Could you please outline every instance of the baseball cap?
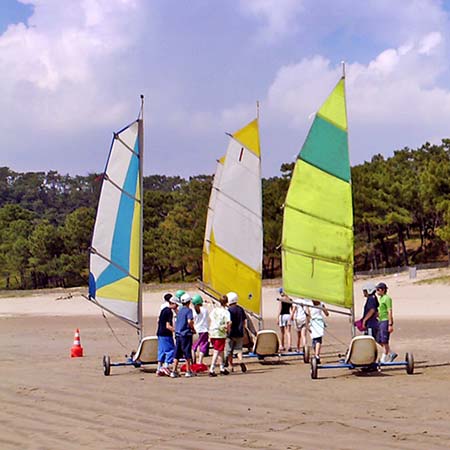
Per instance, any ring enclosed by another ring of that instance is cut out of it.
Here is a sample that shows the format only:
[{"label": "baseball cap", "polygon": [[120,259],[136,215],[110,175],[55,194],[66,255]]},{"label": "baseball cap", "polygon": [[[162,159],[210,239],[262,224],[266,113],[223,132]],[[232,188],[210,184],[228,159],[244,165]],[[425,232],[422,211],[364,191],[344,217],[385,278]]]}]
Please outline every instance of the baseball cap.
[{"label": "baseball cap", "polygon": [[364,292],[364,290],[368,292],[368,294],[372,294],[376,291],[376,287],[374,283],[369,282],[364,285],[362,289]]},{"label": "baseball cap", "polygon": [[183,305],[189,303],[191,301],[191,297],[188,293],[184,293],[181,297],[181,302]]},{"label": "baseball cap", "polygon": [[238,295],[234,292],[230,292],[226,294],[228,301],[229,305],[234,304],[238,302]]},{"label": "baseball cap", "polygon": [[376,289],[386,289],[388,288],[386,284],[383,282],[381,282],[376,285]]}]

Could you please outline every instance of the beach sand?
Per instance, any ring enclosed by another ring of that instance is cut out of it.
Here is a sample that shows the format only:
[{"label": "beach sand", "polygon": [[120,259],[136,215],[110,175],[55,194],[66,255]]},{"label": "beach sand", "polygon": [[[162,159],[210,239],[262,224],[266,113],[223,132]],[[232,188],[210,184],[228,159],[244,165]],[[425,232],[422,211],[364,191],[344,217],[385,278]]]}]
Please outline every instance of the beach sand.
[{"label": "beach sand", "polygon": [[[265,363],[249,360],[247,374],[236,372],[226,377],[210,378],[203,374],[191,379],[157,378],[155,374],[128,367],[113,367],[110,377],[103,376],[101,362],[103,354],[110,354],[113,361],[124,361],[124,354],[137,347],[137,336],[132,328],[113,318],[108,319],[114,334],[97,308],[75,294],[72,298],[56,300],[62,292],[47,292],[25,297],[0,298],[0,449],[239,449],[441,449],[450,448],[450,286],[443,284],[417,284],[420,279],[438,275],[437,272],[418,272],[418,280],[409,280],[407,274],[384,277],[394,301],[395,331],[392,337],[392,346],[402,360],[406,351],[415,353],[416,373],[408,376],[403,368],[385,369],[381,373],[361,374],[345,370],[321,370],[318,380],[311,380],[308,366],[298,359],[283,360],[281,364]],[[324,348],[324,361],[334,361],[344,352],[350,337],[348,319],[342,316],[330,317]],[[144,293],[145,334],[154,334],[162,290]],[[272,283],[263,288],[265,327],[275,328],[278,304],[275,300],[278,286]],[[69,355],[75,328],[80,328],[85,357],[71,359]],[[356,312],[362,309],[361,287],[365,280],[357,280],[355,284]]]}]

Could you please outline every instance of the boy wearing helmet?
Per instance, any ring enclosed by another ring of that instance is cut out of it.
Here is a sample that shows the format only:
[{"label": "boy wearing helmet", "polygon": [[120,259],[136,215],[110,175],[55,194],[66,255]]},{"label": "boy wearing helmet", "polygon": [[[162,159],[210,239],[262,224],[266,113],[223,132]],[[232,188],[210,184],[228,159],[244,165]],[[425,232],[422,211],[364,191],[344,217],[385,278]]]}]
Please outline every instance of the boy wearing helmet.
[{"label": "boy wearing helmet", "polygon": [[383,353],[380,360],[382,362],[392,362],[398,355],[391,351],[389,343],[390,335],[394,330],[393,325],[393,320],[392,299],[387,293],[387,285],[383,282],[379,282],[376,287],[377,294],[379,298],[379,305],[378,310],[379,322],[378,343],[383,347]]},{"label": "boy wearing helmet", "polygon": [[226,342],[226,353],[225,355],[226,361],[233,371],[233,355],[236,351],[242,373],[248,371],[243,361],[242,356],[244,333],[247,323],[247,317],[243,308],[237,304],[238,300],[238,295],[234,292],[230,292],[227,294],[228,304],[228,310],[230,314],[231,325]]},{"label": "boy wearing helmet", "polygon": [[209,340],[209,336],[208,332],[209,328],[209,317],[207,308],[203,306],[203,299],[199,294],[195,294],[192,298],[192,303],[194,307],[193,315],[194,319],[194,326],[196,331],[199,335],[199,337],[196,341],[193,346],[193,361],[196,362],[196,354],[198,349],[199,354],[198,363],[202,365],[204,356],[207,354],[208,350]]},{"label": "boy wearing helmet", "polygon": [[192,338],[195,331],[192,311],[189,306],[191,301],[191,297],[187,292],[181,296],[182,306],[178,312],[175,328],[176,346],[173,370],[169,376],[176,379],[179,375],[177,371],[179,360],[184,357],[186,361],[186,370],[185,377],[192,377],[193,375],[191,370],[192,348]]}]

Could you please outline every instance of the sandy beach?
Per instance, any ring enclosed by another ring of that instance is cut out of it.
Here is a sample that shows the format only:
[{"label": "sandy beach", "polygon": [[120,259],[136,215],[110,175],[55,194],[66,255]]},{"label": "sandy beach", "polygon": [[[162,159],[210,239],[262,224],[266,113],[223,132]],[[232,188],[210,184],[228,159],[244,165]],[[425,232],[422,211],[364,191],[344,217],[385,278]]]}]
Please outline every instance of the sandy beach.
[{"label": "sandy beach", "polygon": [[[298,359],[287,359],[278,364],[249,361],[247,374],[234,373],[227,377],[210,378],[204,375],[189,379],[158,378],[154,374],[127,367],[113,369],[110,377],[103,376],[101,364],[103,354],[110,354],[114,361],[124,360],[124,355],[138,345],[135,331],[114,318],[108,318],[113,333],[99,310],[74,292],[72,298],[59,299],[61,292],[34,293],[28,296],[0,298],[0,403],[0,449],[237,449],[356,449],[445,449],[450,447],[450,286],[445,284],[421,284],[420,280],[448,273],[444,271],[422,271],[414,281],[406,274],[384,277],[394,302],[395,331],[392,337],[392,346],[402,359],[406,351],[413,351],[416,362],[415,375],[407,375],[403,368],[387,369],[380,373],[362,374],[346,370],[320,371],[318,380],[311,380],[308,366]],[[350,335],[348,318],[333,315],[330,319],[324,349],[324,361],[335,361],[345,351]],[[154,334],[157,314],[163,289],[144,292],[145,335]],[[278,304],[275,300],[278,284],[272,283],[263,287],[265,327],[275,329]],[[85,357],[70,359],[70,351],[75,328],[80,328]],[[357,280],[355,284],[356,316],[362,308],[361,286],[366,280]]]}]

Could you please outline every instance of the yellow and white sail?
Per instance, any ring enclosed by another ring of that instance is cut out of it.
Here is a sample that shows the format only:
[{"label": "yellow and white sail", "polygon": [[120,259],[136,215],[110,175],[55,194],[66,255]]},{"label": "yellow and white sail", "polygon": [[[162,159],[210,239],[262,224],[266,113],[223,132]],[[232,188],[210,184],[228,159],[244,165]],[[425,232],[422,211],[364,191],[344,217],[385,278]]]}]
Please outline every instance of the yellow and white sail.
[{"label": "yellow and white sail", "polygon": [[256,119],[231,135],[226,154],[218,162],[209,203],[203,252],[203,283],[214,293],[223,295],[230,291],[238,293],[240,305],[257,315],[261,315],[261,295],[263,240],[262,207],[261,165],[258,120]]}]

